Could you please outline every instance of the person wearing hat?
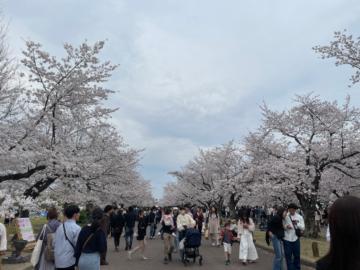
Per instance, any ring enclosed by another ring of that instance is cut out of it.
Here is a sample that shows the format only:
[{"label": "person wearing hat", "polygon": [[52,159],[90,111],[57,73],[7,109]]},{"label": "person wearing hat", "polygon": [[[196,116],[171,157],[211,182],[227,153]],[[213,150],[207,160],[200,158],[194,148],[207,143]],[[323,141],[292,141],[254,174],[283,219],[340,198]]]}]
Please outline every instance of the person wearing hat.
[{"label": "person wearing hat", "polygon": [[283,222],[284,227],[285,231],[285,235],[283,240],[284,246],[284,251],[286,260],[287,268],[289,270],[301,270],[300,255],[300,237],[305,230],[305,226],[303,217],[295,211],[298,209],[297,204],[291,203],[288,207],[288,214],[285,218]]}]

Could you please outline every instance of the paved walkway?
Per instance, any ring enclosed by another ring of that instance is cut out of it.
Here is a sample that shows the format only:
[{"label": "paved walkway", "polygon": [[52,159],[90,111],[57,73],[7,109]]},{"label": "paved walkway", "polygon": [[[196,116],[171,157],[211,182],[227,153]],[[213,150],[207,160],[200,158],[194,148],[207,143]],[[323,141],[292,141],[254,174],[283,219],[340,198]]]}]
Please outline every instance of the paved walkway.
[{"label": "paved walkway", "polygon": [[[222,269],[233,270],[237,269],[262,270],[272,270],[272,262],[273,254],[262,250],[258,249],[259,256],[260,258],[257,263],[244,266],[241,263],[238,259],[239,245],[234,243],[233,250],[233,255],[231,265],[225,266],[224,262],[223,247],[214,247],[210,246],[209,241],[204,241],[200,251],[203,256],[203,266],[199,266],[198,264],[192,265],[192,264],[186,267],[182,264],[178,258],[178,253],[173,254],[173,261],[167,265],[163,264],[163,242],[159,239],[154,240],[148,240],[147,245],[146,256],[150,258],[144,262],[139,254],[134,254],[132,260],[127,259],[127,252],[122,249],[119,253],[114,252],[113,244],[112,240],[109,240],[109,245],[108,260],[111,265],[101,268],[104,270],[116,270],[120,269],[133,270],[161,270],[169,269],[173,270],[191,268],[191,269],[218,270]],[[124,240],[122,237],[120,246],[124,247]],[[303,267],[302,270],[309,270],[310,268]]]}]

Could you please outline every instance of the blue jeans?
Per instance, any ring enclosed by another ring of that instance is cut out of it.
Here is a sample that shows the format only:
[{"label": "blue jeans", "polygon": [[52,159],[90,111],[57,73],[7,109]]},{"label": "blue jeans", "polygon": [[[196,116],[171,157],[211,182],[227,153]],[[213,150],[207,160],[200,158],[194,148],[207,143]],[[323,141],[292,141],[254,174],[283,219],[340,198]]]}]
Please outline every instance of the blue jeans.
[{"label": "blue jeans", "polygon": [[274,235],[273,235],[272,239],[272,243],[275,255],[273,262],[273,270],[282,270],[283,255],[283,251],[282,242],[279,238]]},{"label": "blue jeans", "polygon": [[126,248],[131,250],[132,246],[134,231],[134,229],[133,228],[125,227],[125,234]]},{"label": "blue jeans", "polygon": [[79,270],[100,270],[100,254],[98,253],[82,253],[79,260],[78,265]]},{"label": "blue jeans", "polygon": [[289,270],[299,270],[301,269],[300,254],[300,239],[298,239],[294,242],[286,241],[284,239],[284,251],[286,260],[287,268]]},{"label": "blue jeans", "polygon": [[150,238],[154,238],[156,234],[156,223],[151,223],[150,228]]}]

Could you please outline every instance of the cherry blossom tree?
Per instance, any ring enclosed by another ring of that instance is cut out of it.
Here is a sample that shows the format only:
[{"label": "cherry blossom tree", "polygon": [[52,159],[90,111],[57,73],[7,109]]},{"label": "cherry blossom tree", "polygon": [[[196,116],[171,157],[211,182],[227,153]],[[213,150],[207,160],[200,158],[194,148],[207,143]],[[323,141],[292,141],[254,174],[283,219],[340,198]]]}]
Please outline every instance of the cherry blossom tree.
[{"label": "cherry blossom tree", "polygon": [[352,84],[360,83],[360,37],[355,38],[351,35],[347,34],[346,30],[342,31],[335,32],[333,41],[331,41],[329,45],[322,46],[318,46],[314,47],[315,52],[319,53],[323,59],[330,58],[334,58],[336,62],[335,63],[337,66],[344,65],[350,66],[354,71],[354,73],[351,78]]},{"label": "cherry blossom tree", "polygon": [[314,214],[321,191],[321,185],[325,180],[326,172],[332,175],[345,176],[352,179],[359,179],[360,135],[360,113],[359,109],[351,107],[349,98],[341,107],[335,102],[323,101],[318,97],[312,95],[296,96],[295,102],[298,104],[287,111],[278,112],[270,110],[265,104],[262,108],[264,118],[263,124],[256,133],[251,133],[247,139],[247,144],[250,153],[252,152],[255,158],[264,157],[261,167],[263,172],[263,183],[269,183],[279,194],[279,188],[294,194],[298,200],[304,212],[309,235],[318,236],[314,226]]},{"label": "cherry blossom tree", "polygon": [[[65,53],[62,58],[52,56],[42,48],[41,44],[30,41],[26,42],[22,63],[26,70],[22,76],[17,75],[15,67],[9,59],[5,44],[5,36],[0,35],[0,183],[2,187],[20,183],[24,198],[38,199],[45,191],[67,194],[60,199],[65,200],[72,196],[80,201],[80,194],[96,198],[123,199],[130,203],[150,203],[153,199],[149,182],[144,180],[138,172],[140,151],[129,147],[108,120],[116,109],[106,107],[104,103],[113,91],[103,86],[117,67],[108,61],[101,61],[99,55],[105,44],[101,41],[89,45],[86,41],[77,48],[69,44],[64,45]],[[134,199],[136,191],[144,200]],[[23,87],[16,84],[17,80],[21,80]]]}]

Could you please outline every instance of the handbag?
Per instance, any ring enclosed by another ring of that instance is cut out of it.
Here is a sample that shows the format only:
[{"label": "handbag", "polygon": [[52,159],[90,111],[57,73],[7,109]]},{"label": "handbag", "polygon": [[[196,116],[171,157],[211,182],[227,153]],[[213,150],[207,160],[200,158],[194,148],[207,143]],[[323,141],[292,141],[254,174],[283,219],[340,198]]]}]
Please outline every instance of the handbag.
[{"label": "handbag", "polygon": [[290,215],[290,219],[293,224],[295,231],[296,236],[299,238],[303,236],[304,234],[304,233],[301,229],[297,228],[297,225],[292,219]]},{"label": "handbag", "polygon": [[209,238],[209,229],[206,229],[205,232],[205,239],[208,240]]},{"label": "handbag", "polygon": [[44,225],[42,230],[37,241],[36,242],[34,249],[32,253],[30,263],[31,261],[32,266],[34,266],[34,267],[39,264],[42,249],[43,243],[43,239],[45,231],[47,226],[45,225]]}]

